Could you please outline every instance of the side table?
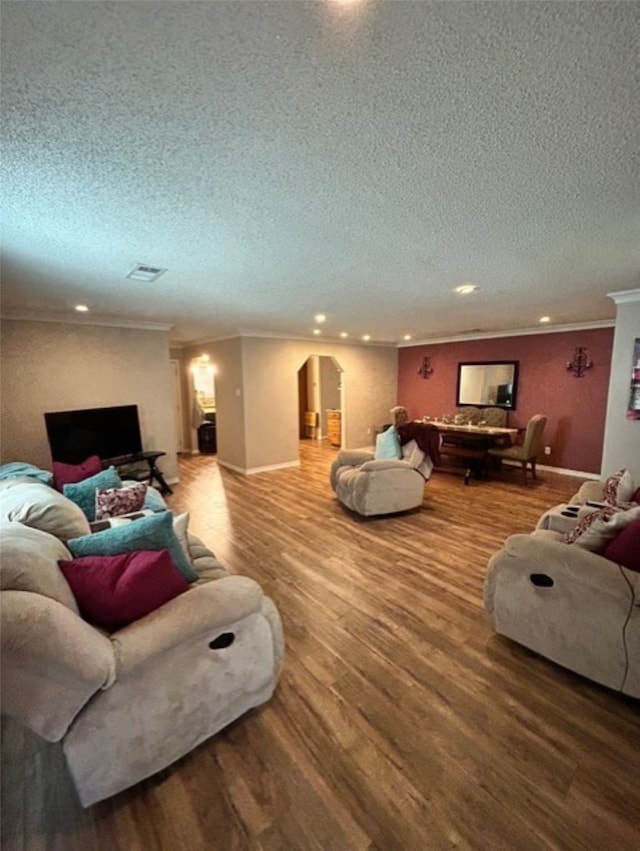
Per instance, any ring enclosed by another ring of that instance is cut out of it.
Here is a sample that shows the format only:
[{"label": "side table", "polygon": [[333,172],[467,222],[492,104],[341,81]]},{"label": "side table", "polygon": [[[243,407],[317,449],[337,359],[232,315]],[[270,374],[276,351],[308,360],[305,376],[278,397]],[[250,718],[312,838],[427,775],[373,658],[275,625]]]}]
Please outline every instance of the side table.
[{"label": "side table", "polygon": [[[148,479],[152,486],[154,479],[158,483],[160,491],[162,495],[173,494],[172,490],[166,481],[163,474],[156,464],[157,460],[167,454],[163,451],[143,451],[132,456],[121,464],[117,465],[119,471],[124,475],[137,481],[144,481]],[[146,462],[146,466],[141,466],[141,462]]]}]

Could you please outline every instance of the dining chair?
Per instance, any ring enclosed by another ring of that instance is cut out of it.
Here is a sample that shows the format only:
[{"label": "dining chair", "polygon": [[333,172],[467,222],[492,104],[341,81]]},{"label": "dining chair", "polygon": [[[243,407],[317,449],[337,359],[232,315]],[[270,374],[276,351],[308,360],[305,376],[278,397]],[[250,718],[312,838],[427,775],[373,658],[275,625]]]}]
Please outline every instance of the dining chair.
[{"label": "dining chair", "polygon": [[524,484],[527,484],[527,465],[530,465],[532,478],[536,480],[536,461],[538,456],[543,454],[543,435],[547,420],[546,416],[538,414],[531,417],[527,424],[522,445],[516,445],[505,448],[495,448],[489,449],[489,455],[500,459],[520,462],[522,470]]}]

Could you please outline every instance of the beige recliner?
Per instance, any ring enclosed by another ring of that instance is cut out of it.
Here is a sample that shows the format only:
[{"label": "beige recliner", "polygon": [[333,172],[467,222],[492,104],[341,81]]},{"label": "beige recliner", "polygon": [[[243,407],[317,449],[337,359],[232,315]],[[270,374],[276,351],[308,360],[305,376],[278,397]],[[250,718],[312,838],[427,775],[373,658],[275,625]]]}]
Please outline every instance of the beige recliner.
[{"label": "beige recliner", "polygon": [[437,450],[437,431],[431,425],[408,422],[408,410],[402,406],[395,406],[391,411],[394,426],[398,432],[402,455],[401,459],[376,459],[373,452],[366,450],[341,450],[331,466],[330,482],[340,502],[348,508],[364,516],[387,514],[408,510],[421,505],[424,493],[424,484],[430,477],[434,467],[434,460],[439,461]]},{"label": "beige recliner", "polygon": [[433,469],[433,463],[413,440],[403,446],[403,459],[375,460],[374,453],[364,450],[341,450],[333,463],[330,472],[331,484],[340,502],[348,508],[364,516],[387,514],[412,509],[422,504],[425,483],[429,478]]},{"label": "beige recliner", "polygon": [[113,633],[107,634],[84,620],[57,561],[71,559],[65,540],[89,533],[88,522],[78,507],[46,485],[18,483],[0,491],[0,534],[2,538],[1,687],[2,709],[52,743],[60,741],[81,802],[85,807],[110,796],[162,770],[247,711],[267,701],[275,688],[283,656],[283,633],[277,609],[255,581],[245,576],[229,576],[213,555],[194,535],[187,538],[191,561],[200,578],[188,590],[146,616]]}]

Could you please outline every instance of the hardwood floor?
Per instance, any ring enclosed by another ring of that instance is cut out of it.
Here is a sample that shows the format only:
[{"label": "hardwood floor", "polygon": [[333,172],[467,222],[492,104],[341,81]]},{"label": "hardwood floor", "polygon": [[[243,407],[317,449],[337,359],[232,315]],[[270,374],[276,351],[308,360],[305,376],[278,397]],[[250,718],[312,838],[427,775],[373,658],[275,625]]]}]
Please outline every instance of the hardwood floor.
[{"label": "hardwood floor", "polygon": [[207,543],[231,571],[255,577],[281,609],[288,655],[273,701],[242,718],[159,775],[86,811],[78,804],[58,745],[46,744],[10,720],[3,726],[2,848],[116,851],[234,851],[238,849],[417,851],[433,849],[637,849],[640,845],[640,772],[638,703],[591,683],[494,634],[483,611],[482,592],[486,561],[508,534],[529,531],[543,510],[572,496],[580,480],[543,472],[537,485],[522,487],[518,469],[492,481],[465,486],[460,478],[436,473],[426,487],[423,508],[400,516],[365,519],[349,514],[337,503],[328,483],[328,468],[336,451],[310,440],[301,443],[301,467],[244,477],[218,467],[212,456],[187,457],[180,462],[181,481],[168,501],[175,511],[190,511],[190,529]]}]

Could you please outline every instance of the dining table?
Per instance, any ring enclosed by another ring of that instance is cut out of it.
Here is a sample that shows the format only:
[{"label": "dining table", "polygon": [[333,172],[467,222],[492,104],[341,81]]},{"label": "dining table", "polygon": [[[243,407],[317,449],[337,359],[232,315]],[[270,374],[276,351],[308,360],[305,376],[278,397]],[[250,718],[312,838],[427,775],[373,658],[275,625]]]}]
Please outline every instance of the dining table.
[{"label": "dining table", "polygon": [[464,480],[467,485],[472,478],[481,479],[486,477],[488,454],[490,448],[507,446],[514,443],[519,432],[517,428],[496,427],[483,424],[476,424],[425,418],[420,422],[427,422],[436,427],[440,435],[440,456],[451,457],[459,463],[448,466],[443,464],[440,469],[453,472],[464,468]]}]

